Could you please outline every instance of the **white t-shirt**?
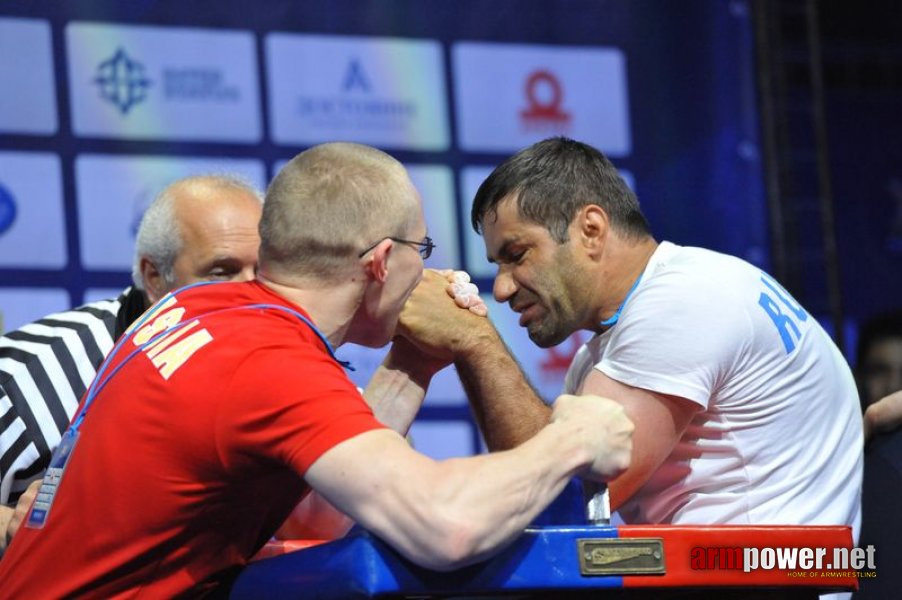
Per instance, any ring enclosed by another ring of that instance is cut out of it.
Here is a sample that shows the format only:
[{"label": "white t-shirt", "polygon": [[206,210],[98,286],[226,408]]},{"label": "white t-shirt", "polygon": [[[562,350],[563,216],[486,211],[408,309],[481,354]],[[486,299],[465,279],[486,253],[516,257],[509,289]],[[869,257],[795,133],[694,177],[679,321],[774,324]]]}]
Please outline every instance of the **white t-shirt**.
[{"label": "white t-shirt", "polygon": [[849,366],[824,330],[767,274],[740,259],[707,250],[660,243],[635,290],[626,303],[617,324],[582,347],[566,375],[566,391],[576,393],[593,367],[623,384],[687,399],[702,407],[664,464],[619,512],[626,523],[721,524],[850,524],[858,538],[863,447],[861,416],[857,391]]}]

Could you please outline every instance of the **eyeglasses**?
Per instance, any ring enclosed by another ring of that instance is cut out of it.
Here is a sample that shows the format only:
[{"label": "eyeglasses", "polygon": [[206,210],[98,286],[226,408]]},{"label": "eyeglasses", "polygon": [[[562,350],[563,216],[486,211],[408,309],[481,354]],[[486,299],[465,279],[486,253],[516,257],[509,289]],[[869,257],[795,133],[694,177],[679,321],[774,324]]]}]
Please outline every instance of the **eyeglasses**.
[{"label": "eyeglasses", "polygon": [[387,236],[379,240],[358,254],[358,258],[362,258],[363,256],[374,248],[385,239],[389,239],[396,242],[409,245],[414,246],[424,260],[428,259],[436,246],[430,237],[426,236],[422,241],[407,240],[389,236]]}]

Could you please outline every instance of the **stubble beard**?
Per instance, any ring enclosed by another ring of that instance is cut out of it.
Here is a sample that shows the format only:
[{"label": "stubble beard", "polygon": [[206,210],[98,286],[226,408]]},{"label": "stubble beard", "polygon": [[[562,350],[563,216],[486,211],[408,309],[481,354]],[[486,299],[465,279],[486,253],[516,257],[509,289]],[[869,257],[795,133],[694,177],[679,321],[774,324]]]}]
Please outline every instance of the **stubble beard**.
[{"label": "stubble beard", "polygon": [[546,314],[541,319],[537,319],[527,324],[527,331],[530,338],[539,348],[549,348],[558,345],[567,339],[577,329],[563,317],[564,311],[562,307],[558,306],[550,308],[543,305],[546,309]]},{"label": "stubble beard", "polygon": [[[536,294],[537,298],[544,309],[545,315],[527,324],[528,334],[533,343],[542,348],[550,348],[563,342],[581,327],[573,309],[573,305],[580,302],[580,298],[574,298],[574,294],[579,294],[579,287],[582,283],[581,278],[585,276],[570,263],[562,248],[557,256],[559,277],[555,279],[555,284],[547,295],[549,299],[542,298]],[[566,303],[560,299],[567,299]]]}]

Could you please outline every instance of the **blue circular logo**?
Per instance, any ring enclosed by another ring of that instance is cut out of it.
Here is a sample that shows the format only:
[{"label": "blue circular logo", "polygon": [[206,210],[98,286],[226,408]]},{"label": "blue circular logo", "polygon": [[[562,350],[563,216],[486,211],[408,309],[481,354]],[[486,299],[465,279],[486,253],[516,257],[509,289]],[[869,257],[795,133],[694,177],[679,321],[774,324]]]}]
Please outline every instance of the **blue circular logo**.
[{"label": "blue circular logo", "polygon": [[17,211],[16,204],[12,195],[3,185],[0,185],[0,235],[4,234],[12,225],[16,219]]}]

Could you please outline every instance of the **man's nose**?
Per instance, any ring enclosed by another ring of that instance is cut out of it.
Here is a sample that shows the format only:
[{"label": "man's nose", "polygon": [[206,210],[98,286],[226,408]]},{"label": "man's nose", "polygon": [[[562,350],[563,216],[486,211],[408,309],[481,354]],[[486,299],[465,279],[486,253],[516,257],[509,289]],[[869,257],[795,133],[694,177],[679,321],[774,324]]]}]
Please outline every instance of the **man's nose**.
[{"label": "man's nose", "polygon": [[493,284],[493,295],[496,301],[500,303],[506,303],[516,291],[517,287],[511,274],[503,267],[500,267]]}]

